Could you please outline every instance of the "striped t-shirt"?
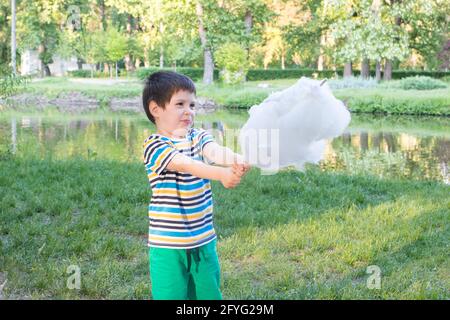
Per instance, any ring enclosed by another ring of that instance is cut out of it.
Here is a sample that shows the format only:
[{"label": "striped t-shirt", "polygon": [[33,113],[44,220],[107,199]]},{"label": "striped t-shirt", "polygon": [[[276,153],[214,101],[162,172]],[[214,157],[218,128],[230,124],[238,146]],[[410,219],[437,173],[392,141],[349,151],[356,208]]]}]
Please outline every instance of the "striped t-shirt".
[{"label": "striped t-shirt", "polygon": [[152,195],[148,209],[149,221],[149,229],[148,246],[152,247],[186,249],[200,246],[214,240],[216,236],[212,221],[213,209],[213,203],[210,180],[196,177],[188,173],[177,172],[166,169],[169,162],[177,153],[181,153],[194,159],[203,161],[203,149],[206,144],[213,141],[213,136],[203,129],[191,128],[184,139],[174,139],[156,133],[149,136],[144,143],[144,161],[151,189]]}]

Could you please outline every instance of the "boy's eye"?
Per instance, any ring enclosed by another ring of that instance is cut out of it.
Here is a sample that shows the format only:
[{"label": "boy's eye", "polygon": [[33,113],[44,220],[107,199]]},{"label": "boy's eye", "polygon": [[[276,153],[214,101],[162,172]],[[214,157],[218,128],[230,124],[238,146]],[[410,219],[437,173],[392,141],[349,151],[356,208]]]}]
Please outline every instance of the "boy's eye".
[{"label": "boy's eye", "polygon": [[[183,103],[179,102],[181,103],[177,103],[176,106],[178,106],[183,107]],[[192,109],[195,108],[195,104],[190,104],[190,108]]]}]

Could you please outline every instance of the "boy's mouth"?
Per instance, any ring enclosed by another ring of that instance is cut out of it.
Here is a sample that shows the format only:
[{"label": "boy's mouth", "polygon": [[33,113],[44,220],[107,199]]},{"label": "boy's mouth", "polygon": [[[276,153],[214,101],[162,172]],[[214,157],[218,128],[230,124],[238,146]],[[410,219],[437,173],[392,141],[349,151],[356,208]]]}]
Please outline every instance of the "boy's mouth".
[{"label": "boy's mouth", "polygon": [[190,125],[191,124],[191,120],[181,120],[182,123],[186,125]]}]

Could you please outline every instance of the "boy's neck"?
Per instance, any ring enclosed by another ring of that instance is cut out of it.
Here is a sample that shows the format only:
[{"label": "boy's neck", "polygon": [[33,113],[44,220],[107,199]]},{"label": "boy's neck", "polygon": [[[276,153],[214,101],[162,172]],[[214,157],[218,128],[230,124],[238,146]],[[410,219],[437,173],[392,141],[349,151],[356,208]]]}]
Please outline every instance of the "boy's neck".
[{"label": "boy's neck", "polygon": [[[179,134],[175,134],[175,133],[168,130],[165,130],[161,128],[157,128],[157,134],[159,134],[165,136],[169,138],[178,139],[182,139],[186,137],[187,132],[182,136]],[[175,131],[177,131],[176,129]]]}]

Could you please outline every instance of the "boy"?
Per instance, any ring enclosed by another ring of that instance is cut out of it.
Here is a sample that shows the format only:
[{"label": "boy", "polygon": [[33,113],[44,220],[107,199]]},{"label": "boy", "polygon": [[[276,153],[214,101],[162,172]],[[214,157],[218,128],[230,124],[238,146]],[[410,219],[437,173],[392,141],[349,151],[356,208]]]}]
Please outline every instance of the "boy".
[{"label": "boy", "polygon": [[[217,144],[211,135],[204,130],[193,128],[194,113],[195,86],[191,79],[175,72],[162,71],[151,74],[146,81],[143,93],[143,105],[147,116],[156,126],[157,132],[149,136],[144,143],[144,161],[152,193],[149,209],[149,257],[153,299],[177,300],[182,299],[222,299],[220,288],[220,269],[216,249],[216,236],[212,221],[213,205],[210,180],[218,180],[227,188],[235,188],[239,183],[241,178],[250,168],[241,156]],[[203,162],[205,158],[220,166],[209,165]]]}]

